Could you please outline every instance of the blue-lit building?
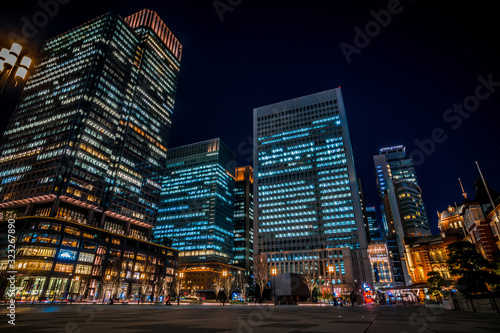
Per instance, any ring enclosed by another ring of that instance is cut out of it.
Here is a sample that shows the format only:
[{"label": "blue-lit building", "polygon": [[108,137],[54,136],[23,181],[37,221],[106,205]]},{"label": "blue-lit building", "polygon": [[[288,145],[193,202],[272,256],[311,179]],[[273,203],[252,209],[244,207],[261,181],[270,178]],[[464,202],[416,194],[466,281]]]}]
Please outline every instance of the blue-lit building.
[{"label": "blue-lit building", "polygon": [[340,88],[322,92],[261,107],[254,109],[254,208],[254,231],[259,230],[254,246],[256,254],[266,255],[270,268],[276,268],[278,273],[291,273],[306,274],[314,272],[326,278],[324,284],[334,283],[334,293],[343,292],[359,288],[363,282],[371,283],[371,275],[361,203],[345,109]]},{"label": "blue-lit building", "polygon": [[[404,145],[379,149],[379,154],[374,156],[377,182],[382,211],[384,232],[387,237],[400,231],[407,237],[431,235],[430,227],[422,197],[413,161],[406,154]],[[400,222],[402,229],[397,231]]]},{"label": "blue-lit building", "polygon": [[172,119],[182,50],[182,46],[158,15],[153,11],[146,9],[124,18],[112,13],[105,14],[45,42],[36,64],[0,144],[0,209],[11,211],[17,216],[38,216],[59,218],[89,225],[144,240],[148,239],[156,222],[162,175]]},{"label": "blue-lit building", "polygon": [[230,263],[233,255],[234,221],[234,189],[235,185],[234,172],[235,154],[219,139],[213,139],[168,150],[166,167],[162,185],[159,215],[157,225],[154,231],[154,239],[166,238],[172,241],[172,247],[181,251],[180,256],[181,263],[208,263],[213,262]]},{"label": "blue-lit building", "polygon": [[404,242],[404,237],[426,236],[431,234],[430,227],[422,197],[413,161],[406,156],[405,147],[401,145],[379,149],[379,155],[374,155],[374,162],[382,214],[382,226],[388,249],[391,254],[391,267],[395,286],[412,285],[411,276],[407,270]]}]

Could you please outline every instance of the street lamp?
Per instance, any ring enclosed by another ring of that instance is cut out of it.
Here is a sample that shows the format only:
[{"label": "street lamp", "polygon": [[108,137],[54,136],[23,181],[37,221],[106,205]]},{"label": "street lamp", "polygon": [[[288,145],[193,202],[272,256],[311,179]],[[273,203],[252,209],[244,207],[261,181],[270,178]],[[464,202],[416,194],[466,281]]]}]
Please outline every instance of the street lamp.
[{"label": "street lamp", "polygon": [[22,48],[21,44],[13,43],[10,49],[2,48],[0,51],[0,93],[2,92],[5,85],[12,72],[17,68],[15,72],[14,79],[17,85],[21,81],[25,80],[29,67],[30,68],[32,61],[28,56],[24,56],[20,59],[20,55]]},{"label": "street lamp", "polygon": [[181,272],[178,273],[179,278],[178,285],[178,291],[177,300],[178,300],[177,304],[180,305],[180,295],[181,279],[183,278],[184,274]]},{"label": "street lamp", "polygon": [[276,287],[275,281],[275,277],[277,274],[277,270],[276,268],[272,268],[271,270],[271,274],[273,277],[273,299],[275,307],[276,305],[276,295],[275,291]]},{"label": "street lamp", "polygon": [[333,283],[332,276],[334,269],[334,267],[329,265],[328,270],[330,277],[331,288],[332,302],[333,302],[334,295],[333,292]]}]

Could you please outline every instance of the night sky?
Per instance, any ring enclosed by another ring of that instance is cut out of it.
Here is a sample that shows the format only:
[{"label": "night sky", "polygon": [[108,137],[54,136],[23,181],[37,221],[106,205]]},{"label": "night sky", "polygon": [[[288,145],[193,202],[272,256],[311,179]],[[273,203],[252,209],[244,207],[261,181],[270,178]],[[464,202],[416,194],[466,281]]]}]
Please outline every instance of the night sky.
[{"label": "night sky", "polygon": [[[23,45],[36,53],[44,41],[109,11],[117,13],[124,17],[144,8],[150,8],[157,12],[184,47],[170,142],[170,148],[220,136],[237,154],[240,164],[251,164],[252,108],[341,86],[348,118],[357,172],[363,182],[367,204],[378,206],[372,156],[382,147],[403,144],[409,153],[419,149],[415,142],[429,140],[437,127],[441,129],[432,155],[413,155],[426,158],[416,167],[431,225],[437,231],[437,212],[462,199],[457,178],[461,177],[467,192],[473,195],[473,183],[477,176],[474,161],[478,160],[484,174],[494,188],[500,190],[498,167],[500,160],[500,138],[498,134],[500,97],[500,60],[498,12],[490,1],[455,3],[449,5],[439,4],[434,1],[405,0],[395,7],[393,1],[279,1],[223,0],[216,2],[221,6],[235,4],[224,12],[222,22],[212,1],[125,0],[94,3],[78,0],[59,0],[65,4]],[[21,36],[24,21],[33,22],[33,16],[43,9],[36,1],[11,1],[11,5],[2,4],[0,15],[1,47],[11,47],[6,35],[13,32]],[[4,130],[20,95],[20,89],[9,85],[0,96],[1,114],[0,133]],[[357,41],[358,48],[351,55],[349,64],[339,46],[343,42],[355,48],[355,26],[364,31],[368,23],[371,38]],[[393,12],[389,23],[377,31],[371,11],[387,10],[388,5]],[[464,111],[463,116],[447,110],[465,102],[473,112]],[[475,97],[480,75],[491,82],[488,88],[479,88],[480,101]]]}]

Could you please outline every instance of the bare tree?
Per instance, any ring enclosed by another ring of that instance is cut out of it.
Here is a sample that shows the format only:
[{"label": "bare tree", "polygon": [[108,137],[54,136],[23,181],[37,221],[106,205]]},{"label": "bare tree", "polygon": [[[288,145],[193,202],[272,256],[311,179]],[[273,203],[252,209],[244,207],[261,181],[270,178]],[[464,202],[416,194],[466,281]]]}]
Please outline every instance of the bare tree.
[{"label": "bare tree", "polygon": [[247,278],[244,274],[239,273],[238,276],[236,283],[236,288],[239,288],[241,296],[242,295],[246,295],[248,287]]},{"label": "bare tree", "polygon": [[303,274],[304,277],[306,281],[305,282],[310,292],[310,299],[312,302],[313,298],[313,292],[314,288],[318,285],[319,274],[317,270],[313,267],[309,266],[309,267],[306,274]]},{"label": "bare tree", "polygon": [[115,257],[115,258],[109,260],[109,262],[106,268],[109,274],[105,278],[102,282],[101,286],[100,291],[102,298],[102,302],[104,303],[107,291],[110,290],[110,299],[113,299],[115,295],[120,289],[123,282],[123,278],[121,276],[121,270],[122,264],[119,258]]},{"label": "bare tree", "polygon": [[117,298],[122,287],[124,279],[121,275],[121,273],[122,272],[118,271],[115,276],[113,276],[111,283],[111,297],[113,298]]},{"label": "bare tree", "polygon": [[221,272],[213,271],[211,275],[213,283],[213,289],[217,300],[220,291],[223,287],[223,284],[224,280]]},{"label": "bare tree", "polygon": [[161,287],[161,292],[160,294],[164,297],[166,304],[170,304],[170,300],[175,298],[177,294],[177,279],[175,275],[172,277],[165,277],[162,282]]},{"label": "bare tree", "polygon": [[80,301],[85,299],[87,295],[86,295],[88,291],[90,286],[90,282],[89,279],[85,279],[81,282],[80,287],[78,293],[79,293],[79,297]]},{"label": "bare tree", "polygon": [[264,289],[268,282],[268,267],[266,257],[266,256],[262,254],[254,257],[254,279],[255,283],[259,286],[259,298],[262,299],[262,297]]},{"label": "bare tree", "polygon": [[151,281],[148,278],[148,276],[145,276],[145,278],[140,280],[140,291],[141,293],[138,301],[144,303],[146,294],[147,294],[150,288]]},{"label": "bare tree", "polygon": [[236,277],[233,275],[231,275],[227,274],[229,275],[223,277],[222,282],[223,289],[226,296],[229,302],[233,290],[235,289],[236,285]]}]

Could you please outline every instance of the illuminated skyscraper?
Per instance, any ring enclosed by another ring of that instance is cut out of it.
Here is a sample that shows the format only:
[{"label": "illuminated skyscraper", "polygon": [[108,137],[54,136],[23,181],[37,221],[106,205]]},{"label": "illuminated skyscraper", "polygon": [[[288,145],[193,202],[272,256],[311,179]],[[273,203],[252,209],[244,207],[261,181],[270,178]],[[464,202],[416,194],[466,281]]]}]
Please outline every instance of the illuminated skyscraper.
[{"label": "illuminated skyscraper", "polygon": [[412,285],[411,276],[407,268],[404,243],[404,237],[421,236],[431,235],[430,228],[422,198],[413,162],[410,158],[406,157],[404,145],[379,149],[379,154],[374,156],[376,176],[382,213],[382,226],[388,249],[391,254],[391,266],[394,286]]},{"label": "illuminated skyscraper", "polygon": [[148,238],[156,221],[162,170],[165,164],[166,150],[170,129],[182,50],[182,46],[154,11],[144,10],[123,19],[113,13],[108,13],[47,41],[43,46],[33,74],[27,83],[19,103],[0,144],[0,209],[13,211],[19,216],[50,216],[87,224],[142,239]]},{"label": "illuminated skyscraper", "polygon": [[172,240],[172,247],[181,251],[180,255],[184,262],[192,263],[201,262],[216,262],[229,263],[233,254],[234,222],[233,218],[234,210],[234,168],[235,154],[219,139],[210,140],[170,149],[167,154],[167,163],[162,185],[158,222],[153,235],[156,239],[167,238]]},{"label": "illuminated skyscraper", "polygon": [[258,237],[255,243],[255,251],[266,256],[271,267],[277,268],[277,272],[307,274],[312,270],[325,277],[332,277],[335,292],[351,290],[363,282],[371,283],[370,265],[367,254],[367,245],[359,191],[346,116],[340,88],[330,90],[254,109],[254,199],[255,215],[254,230],[258,230]]},{"label": "illuminated skyscraper", "polygon": [[406,237],[431,235],[430,227],[422,197],[413,161],[407,157],[404,145],[379,149],[379,155],[374,156],[379,194],[381,202],[384,231],[387,237],[400,231]]},{"label": "illuminated skyscraper", "polygon": [[243,268],[248,272],[253,271],[253,220],[253,168],[249,166],[235,168],[235,187],[234,236],[234,242],[233,265]]}]

